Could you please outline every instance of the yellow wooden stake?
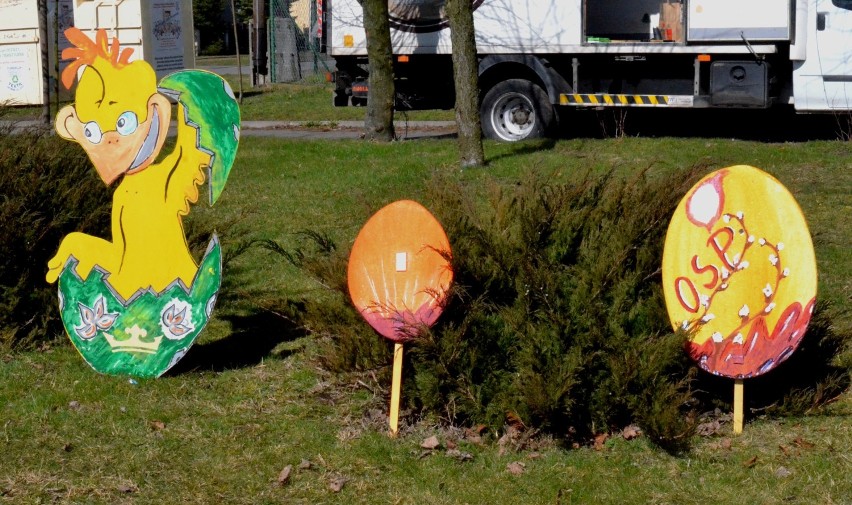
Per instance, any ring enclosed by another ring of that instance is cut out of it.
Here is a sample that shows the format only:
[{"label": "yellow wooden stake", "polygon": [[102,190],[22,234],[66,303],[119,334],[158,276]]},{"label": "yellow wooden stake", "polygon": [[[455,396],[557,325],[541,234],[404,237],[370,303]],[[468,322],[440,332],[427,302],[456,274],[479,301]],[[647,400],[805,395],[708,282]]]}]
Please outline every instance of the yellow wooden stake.
[{"label": "yellow wooden stake", "polygon": [[743,408],[744,386],[742,379],[735,379],[734,386],[734,401],[733,424],[733,428],[734,434],[741,434],[743,430],[743,425],[744,415]]},{"label": "yellow wooden stake", "polygon": [[403,351],[403,343],[395,343],[394,352],[391,395],[390,412],[390,436],[394,438],[398,435],[398,424],[400,397]]}]

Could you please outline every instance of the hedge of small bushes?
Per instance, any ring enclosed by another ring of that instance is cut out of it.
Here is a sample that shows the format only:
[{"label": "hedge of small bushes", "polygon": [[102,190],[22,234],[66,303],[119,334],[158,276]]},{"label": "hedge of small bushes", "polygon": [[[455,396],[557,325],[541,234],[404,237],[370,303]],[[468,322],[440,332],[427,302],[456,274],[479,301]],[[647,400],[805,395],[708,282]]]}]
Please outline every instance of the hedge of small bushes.
[{"label": "hedge of small bushes", "polygon": [[100,236],[108,236],[111,194],[97,176],[85,154],[76,144],[62,140],[45,129],[31,129],[12,134],[12,126],[6,126],[0,133],[0,245],[0,346],[7,348],[25,348],[39,345],[63,335],[57,304],[57,287],[46,283],[47,262],[55,253],[62,238],[71,231],[83,231]]},{"label": "hedge of small bushes", "polygon": [[[700,414],[718,407],[731,411],[732,381],[699,371],[683,350],[688,335],[671,330],[661,289],[662,247],[670,218],[682,196],[709,169],[695,166],[672,177],[651,177],[644,172],[630,176],[582,174],[568,180],[534,169],[513,183],[495,182],[488,188],[466,185],[453,178],[438,176],[430,182],[426,205],[442,223],[450,239],[455,280],[444,313],[433,328],[420,328],[417,338],[406,344],[404,410],[420,415],[432,415],[454,425],[484,425],[499,431],[509,420],[552,435],[568,443],[586,443],[596,435],[638,424],[655,443],[674,452],[688,448]],[[328,370],[343,374],[370,371],[389,384],[390,345],[364,322],[349,301],[346,285],[346,259],[349,252],[325,241],[286,256],[339,294],[335,297],[305,304],[304,323],[322,340],[321,362]],[[800,413],[825,404],[849,386],[849,367],[836,360],[852,342],[852,336],[834,333],[825,305],[819,305],[806,337],[787,365],[796,369],[796,374],[780,372],[750,380],[747,408],[754,412]]]}]

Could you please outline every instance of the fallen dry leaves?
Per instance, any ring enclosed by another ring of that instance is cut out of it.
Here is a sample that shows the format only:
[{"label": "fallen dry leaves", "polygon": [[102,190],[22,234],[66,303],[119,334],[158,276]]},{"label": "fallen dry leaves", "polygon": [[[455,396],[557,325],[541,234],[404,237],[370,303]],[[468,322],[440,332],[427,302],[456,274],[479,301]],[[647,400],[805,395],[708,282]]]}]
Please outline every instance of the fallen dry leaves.
[{"label": "fallen dry leaves", "polygon": [[127,483],[121,484],[116,488],[120,493],[125,494],[130,494],[135,492],[139,489],[136,485],[132,483]]},{"label": "fallen dry leaves", "polygon": [[805,440],[800,437],[797,437],[797,438],[793,440],[793,445],[801,449],[811,449],[815,447],[816,446],[812,443]]},{"label": "fallen dry leaves", "polygon": [[779,478],[784,478],[788,477],[793,474],[790,470],[783,466],[780,466],[775,472],[775,476]]},{"label": "fallen dry leaves", "polygon": [[286,485],[289,482],[292,470],[292,465],[286,465],[279,474],[277,481],[280,486]]},{"label": "fallen dry leaves", "polygon": [[518,415],[512,412],[508,412],[506,417],[506,421],[509,426],[519,431],[522,431],[526,429],[526,425]]},{"label": "fallen dry leaves", "polygon": [[338,475],[330,477],[328,485],[329,489],[335,493],[339,493],[341,491],[348,480],[345,476]]},{"label": "fallen dry leaves", "polygon": [[698,424],[696,428],[696,432],[699,436],[708,437],[716,435],[720,433],[722,428],[722,425],[720,421],[716,419]]},{"label": "fallen dry leaves", "polygon": [[502,456],[511,450],[516,452],[529,449],[537,444],[535,438],[538,433],[538,429],[524,429],[517,427],[521,425],[516,424],[508,426],[504,434],[499,438],[498,443],[499,449],[498,454]]},{"label": "fallen dry leaves", "polygon": [[[294,471],[294,467],[292,464],[288,464],[280,471],[274,482],[274,484],[280,487],[283,487],[289,484],[295,476]],[[336,474],[330,479],[329,486],[332,490],[339,485],[342,488],[347,479],[346,479]],[[296,469],[301,472],[311,470],[314,466],[311,461],[303,458],[295,468]],[[317,456],[322,465],[325,464],[320,455]]]},{"label": "fallen dry leaves", "polygon": [[508,464],[506,469],[510,474],[515,475],[520,475],[524,472],[525,468],[525,464],[522,462],[516,461]]},{"label": "fallen dry leaves", "polygon": [[473,428],[469,428],[465,430],[464,435],[465,440],[478,445],[482,445],[482,435],[487,428],[485,425],[480,424]]},{"label": "fallen dry leaves", "polygon": [[473,455],[470,453],[461,451],[458,449],[449,449],[446,451],[446,455],[451,458],[464,462],[465,461],[469,461],[473,459]]},{"label": "fallen dry leaves", "polygon": [[629,425],[622,430],[622,437],[626,440],[632,440],[641,436],[642,434],[641,428],[636,425]]},{"label": "fallen dry leaves", "polygon": [[433,450],[438,448],[441,444],[437,437],[433,435],[425,439],[421,442],[420,447],[427,450]]},{"label": "fallen dry leaves", "polygon": [[594,448],[596,451],[600,451],[604,450],[606,441],[610,436],[606,433],[600,433],[594,437]]},{"label": "fallen dry leaves", "polygon": [[[471,453],[462,451],[458,448],[458,442],[448,439],[444,444],[446,447],[445,455],[450,458],[463,462],[472,460],[473,456]],[[420,444],[420,448],[423,449],[417,456],[418,459],[422,459],[436,453],[442,446],[442,444],[438,437],[433,435],[423,440]]]}]

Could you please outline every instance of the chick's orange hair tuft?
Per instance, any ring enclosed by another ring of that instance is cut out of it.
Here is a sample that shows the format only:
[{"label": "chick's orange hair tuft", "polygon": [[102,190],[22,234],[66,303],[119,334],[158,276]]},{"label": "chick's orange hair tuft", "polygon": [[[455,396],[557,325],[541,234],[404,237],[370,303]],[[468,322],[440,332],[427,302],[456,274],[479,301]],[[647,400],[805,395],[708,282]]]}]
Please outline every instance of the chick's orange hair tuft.
[{"label": "chick's orange hair tuft", "polygon": [[62,82],[66,89],[70,89],[79,68],[85,65],[92,65],[96,58],[100,57],[108,62],[115,68],[119,69],[128,64],[133,48],[127,48],[119,52],[119,39],[115,36],[110,44],[105,30],[101,29],[96,32],[96,40],[93,41],[79,29],[75,27],[70,27],[64,32],[67,38],[76,47],[70,47],[63,50],[61,55],[63,60],[74,59],[63,71],[61,77]]}]

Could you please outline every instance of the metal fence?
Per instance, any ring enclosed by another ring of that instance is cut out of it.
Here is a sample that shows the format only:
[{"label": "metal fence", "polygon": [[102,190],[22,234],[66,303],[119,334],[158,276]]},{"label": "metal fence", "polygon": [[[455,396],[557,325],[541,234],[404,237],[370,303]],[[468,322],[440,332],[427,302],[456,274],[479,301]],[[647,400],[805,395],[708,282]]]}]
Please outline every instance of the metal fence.
[{"label": "metal fence", "polygon": [[310,76],[330,72],[333,64],[324,52],[322,45],[323,36],[323,23],[322,0],[269,0],[269,14],[267,20],[268,52],[268,61],[269,77],[271,82],[295,82]]}]

